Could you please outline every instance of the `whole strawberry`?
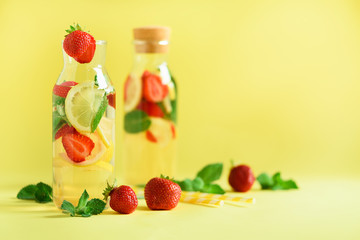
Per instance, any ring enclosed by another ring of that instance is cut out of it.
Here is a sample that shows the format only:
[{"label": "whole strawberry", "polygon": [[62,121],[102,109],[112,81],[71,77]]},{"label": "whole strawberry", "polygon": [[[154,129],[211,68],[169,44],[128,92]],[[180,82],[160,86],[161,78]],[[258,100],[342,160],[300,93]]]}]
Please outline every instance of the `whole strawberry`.
[{"label": "whole strawberry", "polygon": [[93,36],[86,32],[82,31],[82,30],[78,23],[76,26],[70,26],[70,29],[65,32],[69,33],[65,38],[63,42],[63,47],[65,52],[70,56],[80,63],[90,63],[93,58],[95,52],[96,46],[96,42]]},{"label": "whole strawberry", "polygon": [[113,210],[123,214],[129,214],[133,212],[134,212],[138,205],[138,201],[135,193],[131,187],[124,185],[122,185],[118,187],[110,186],[108,183],[108,187],[105,189],[103,194],[105,198],[104,198],[106,202],[108,200],[107,199],[110,195],[110,206]]},{"label": "whole strawberry", "polygon": [[144,194],[147,206],[153,210],[168,210],[172,209],[176,207],[180,199],[181,195],[181,190],[180,186],[167,178],[160,178],[156,177],[151,179],[145,186]]},{"label": "whole strawberry", "polygon": [[246,165],[239,165],[232,168],[229,175],[229,183],[235,191],[242,192],[246,192],[251,189],[252,186],[255,180],[255,177],[251,169]]}]

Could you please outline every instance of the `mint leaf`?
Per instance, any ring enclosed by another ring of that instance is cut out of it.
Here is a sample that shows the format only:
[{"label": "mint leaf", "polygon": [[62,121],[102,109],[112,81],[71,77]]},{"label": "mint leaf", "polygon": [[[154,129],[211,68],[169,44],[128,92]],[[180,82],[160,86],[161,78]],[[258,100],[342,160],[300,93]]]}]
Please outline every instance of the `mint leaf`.
[{"label": "mint leaf", "polygon": [[64,105],[65,103],[65,98],[58,96],[54,94],[53,93],[52,99],[52,103],[53,107],[56,107],[58,105]]},{"label": "mint leaf", "polygon": [[94,80],[95,84],[94,82],[95,86],[99,87],[99,83],[97,77],[97,76],[96,74]]},{"label": "mint leaf", "polygon": [[263,173],[261,174],[257,177],[257,181],[260,183],[261,187],[261,189],[270,189],[274,184],[273,180],[267,173]]},{"label": "mint leaf", "polygon": [[44,203],[51,202],[52,200],[52,188],[48,185],[44,183],[40,182],[36,185],[37,189],[34,194],[35,198],[35,202],[36,201],[40,203]]},{"label": "mint leaf", "polygon": [[75,215],[75,207],[71,204],[73,203],[71,203],[66,200],[64,200],[61,206],[61,209],[65,211],[62,212],[66,213],[70,213],[70,216],[74,217]]},{"label": "mint leaf", "polygon": [[161,102],[157,102],[156,104],[160,107],[161,111],[165,114],[164,117],[166,119],[170,120],[175,123],[176,123],[177,119],[176,111],[177,105],[177,101],[176,99],[174,100],[170,100],[170,102],[172,110],[170,113],[167,113],[166,109],[165,109],[163,101]]},{"label": "mint leaf", "polygon": [[53,130],[52,132],[53,142],[55,139],[55,135],[58,130],[65,124],[65,122],[60,114],[56,111],[54,111],[52,115],[53,124],[52,125]]},{"label": "mint leaf", "polygon": [[29,200],[34,200],[35,198],[35,193],[37,189],[37,186],[33,184],[26,186],[20,190],[18,194],[17,193],[17,197],[18,199]]},{"label": "mint leaf", "polygon": [[276,172],[271,178],[268,174],[264,173],[260,174],[257,178],[257,179],[260,184],[262,189],[280,190],[297,189],[298,189],[298,187],[294,180],[284,180],[281,178],[281,174],[280,172]]},{"label": "mint leaf", "polygon": [[135,110],[126,114],[124,118],[124,128],[126,132],[131,133],[137,133],[145,131],[150,127],[151,122],[148,116],[144,111],[139,110]]},{"label": "mint leaf", "polygon": [[208,193],[219,194],[223,194],[226,192],[217,184],[206,184],[201,191],[201,192]]},{"label": "mint leaf", "polygon": [[192,181],[192,187],[194,191],[200,191],[204,188],[204,184],[205,185],[203,180],[201,179],[203,178],[197,177]]},{"label": "mint leaf", "polygon": [[76,208],[76,213],[81,212],[79,211],[83,211],[83,207],[84,209],[88,201],[89,197],[89,195],[85,189],[81,196],[78,202],[78,204]]},{"label": "mint leaf", "polygon": [[175,99],[176,100],[172,100],[170,101],[172,108],[172,110],[170,114],[169,115],[170,120],[172,120],[175,124],[177,121],[177,100]]},{"label": "mint leaf", "polygon": [[178,182],[176,182],[180,187],[182,191],[194,191],[193,188],[192,184],[193,184],[191,180],[189,179],[185,179],[185,180]]},{"label": "mint leaf", "polygon": [[61,209],[65,210],[64,213],[70,213],[70,216],[76,216],[76,215],[84,217],[89,217],[92,215],[96,215],[101,213],[104,209],[106,205],[106,203],[99,199],[92,199],[88,202],[89,196],[89,195],[85,189],[78,202],[78,206],[74,207],[71,203],[65,200],[64,200],[62,204]]},{"label": "mint leaf", "polygon": [[175,124],[177,121],[177,98],[178,94],[177,89],[177,85],[175,79],[171,73],[169,71],[171,80],[172,81],[174,86],[175,92],[175,99],[173,100],[171,100],[172,112],[170,114],[170,118]]},{"label": "mint leaf", "polygon": [[52,130],[53,142],[55,139],[55,135],[58,130],[66,123],[70,126],[71,126],[71,124],[68,120],[66,116],[65,109],[65,98],[63,98],[59,96],[53,94],[53,110],[54,108],[52,115],[53,125],[52,123],[53,132]]},{"label": "mint leaf", "polygon": [[192,180],[188,179],[182,180],[184,181],[180,181],[172,180],[175,182],[180,186],[183,191],[198,191],[206,193],[210,193],[223,194],[226,192],[217,184],[210,184],[214,181],[219,179],[221,175],[223,167],[223,163],[216,163],[214,164],[209,164],[199,171],[196,178]]},{"label": "mint leaf", "polygon": [[298,187],[294,181],[292,180],[288,180],[286,181],[281,178],[281,174],[282,173],[278,172],[274,174],[272,178],[274,183],[273,187],[272,185],[272,190],[283,190],[294,189],[298,189]]},{"label": "mint leaf", "polygon": [[85,213],[88,213],[92,215],[96,215],[102,213],[106,205],[106,203],[100,199],[94,198],[95,199],[91,199],[86,205],[86,209]]},{"label": "mint leaf", "polygon": [[209,184],[214,181],[219,179],[222,173],[223,165],[222,163],[216,163],[214,164],[210,164],[206,166],[201,170],[198,172],[197,177],[199,177],[203,180],[205,184]]},{"label": "mint leaf", "polygon": [[37,183],[39,184],[33,185],[35,184],[29,185],[21,189],[17,195],[17,199],[34,200],[38,202],[41,203],[51,202],[52,200],[52,190],[51,186],[41,182]]},{"label": "mint leaf", "polygon": [[50,196],[52,196],[52,187],[47,184],[43,183],[44,182],[40,182],[35,186],[37,186],[39,190],[44,191],[46,193]]},{"label": "mint leaf", "polygon": [[92,122],[91,127],[91,132],[94,132],[96,129],[108,105],[108,101],[105,93],[104,95],[98,110]]}]

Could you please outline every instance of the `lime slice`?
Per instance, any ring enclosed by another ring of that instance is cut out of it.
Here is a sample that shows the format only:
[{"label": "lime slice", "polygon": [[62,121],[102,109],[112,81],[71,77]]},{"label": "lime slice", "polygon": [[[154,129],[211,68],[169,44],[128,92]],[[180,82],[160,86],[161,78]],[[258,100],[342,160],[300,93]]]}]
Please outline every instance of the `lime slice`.
[{"label": "lime slice", "polygon": [[66,115],[71,124],[76,128],[76,130],[82,133],[88,133],[93,132],[96,128],[93,123],[99,123],[99,112],[103,114],[104,107],[105,91],[102,89],[97,89],[93,82],[85,82],[75,86],[71,88],[65,100],[65,109]]},{"label": "lime slice", "polygon": [[124,108],[125,112],[129,112],[135,109],[136,107],[139,103],[141,99],[142,88],[142,84],[141,79],[133,75],[129,75],[125,83],[125,93],[124,91],[125,97]]}]

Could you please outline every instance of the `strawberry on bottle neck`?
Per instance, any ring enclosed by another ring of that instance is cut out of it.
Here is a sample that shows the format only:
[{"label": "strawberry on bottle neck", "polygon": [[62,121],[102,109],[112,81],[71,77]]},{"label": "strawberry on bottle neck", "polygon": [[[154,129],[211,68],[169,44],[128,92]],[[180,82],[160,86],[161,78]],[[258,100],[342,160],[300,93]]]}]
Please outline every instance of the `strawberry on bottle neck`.
[{"label": "strawberry on bottle neck", "polygon": [[86,32],[82,30],[80,26],[78,24],[75,26],[70,26],[70,29],[65,31],[69,33],[65,38],[63,44],[64,51],[71,57],[73,57],[77,62],[82,63],[89,63],[93,59],[96,47],[96,42],[93,36]]}]

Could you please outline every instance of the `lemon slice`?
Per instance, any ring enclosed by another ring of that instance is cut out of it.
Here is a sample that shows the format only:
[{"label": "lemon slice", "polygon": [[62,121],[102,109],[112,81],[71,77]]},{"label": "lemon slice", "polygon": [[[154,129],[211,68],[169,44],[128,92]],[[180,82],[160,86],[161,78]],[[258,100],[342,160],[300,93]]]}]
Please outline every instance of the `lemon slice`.
[{"label": "lemon slice", "polygon": [[172,133],[171,126],[170,122],[161,118],[154,117],[150,117],[151,123],[150,128],[149,126],[148,132],[149,130],[156,140],[156,144],[161,145],[159,146],[164,147],[168,145],[172,138]]},{"label": "lemon slice", "polygon": [[71,124],[76,128],[76,130],[82,133],[87,133],[91,132],[92,124],[97,113],[101,105],[104,98],[105,92],[103,89],[97,89],[94,84],[94,82],[85,82],[75,86],[71,88],[65,100],[65,109],[66,115]]},{"label": "lemon slice", "polygon": [[124,108],[125,112],[129,112],[136,108],[141,99],[142,88],[142,84],[141,79],[133,75],[129,75],[125,83],[125,99]]}]

